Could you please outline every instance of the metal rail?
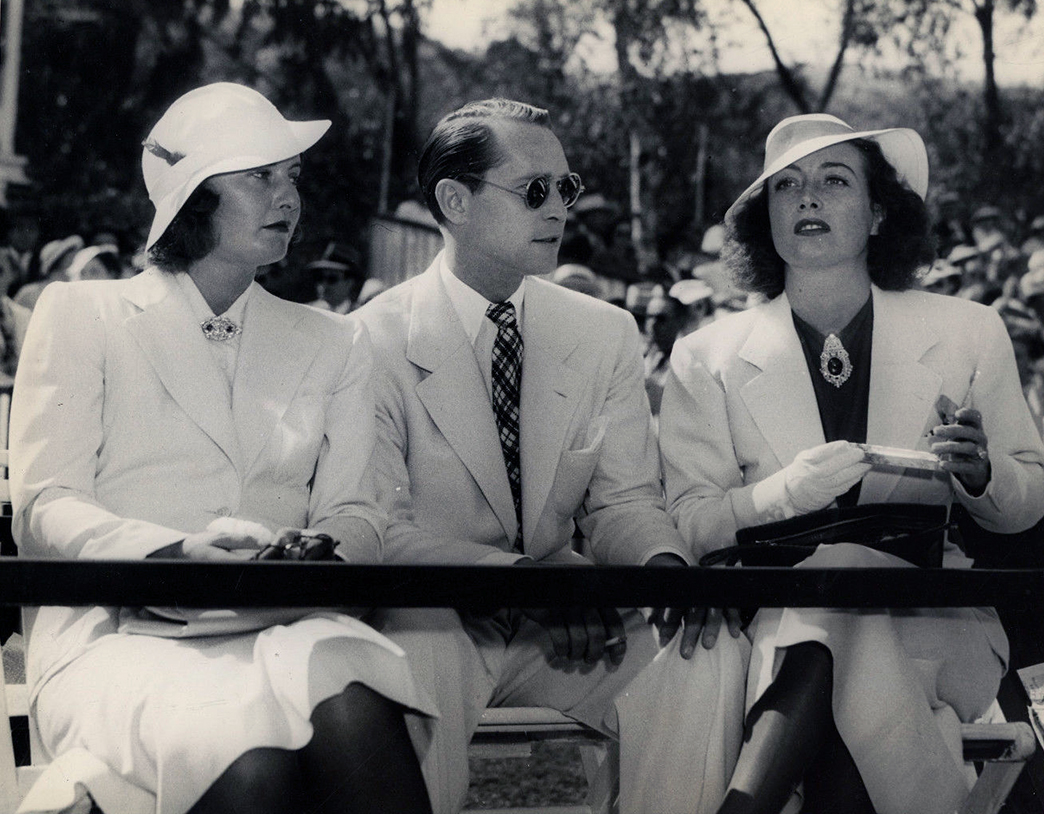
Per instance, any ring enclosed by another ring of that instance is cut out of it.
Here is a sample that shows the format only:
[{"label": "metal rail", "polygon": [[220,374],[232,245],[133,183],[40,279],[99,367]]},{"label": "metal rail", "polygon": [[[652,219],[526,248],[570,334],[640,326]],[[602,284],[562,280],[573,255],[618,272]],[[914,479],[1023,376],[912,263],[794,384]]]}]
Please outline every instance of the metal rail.
[{"label": "metal rail", "polygon": [[224,563],[181,561],[75,561],[0,557],[0,605],[179,605],[185,607],[336,607],[451,607],[480,611],[503,607],[602,606],[672,606],[913,607],[1005,606],[1025,609],[1044,602],[1044,569],[1003,570],[891,568],[841,569],[781,568],[649,568],[625,566],[554,566],[523,568],[511,566],[350,565],[339,563],[278,562]]}]

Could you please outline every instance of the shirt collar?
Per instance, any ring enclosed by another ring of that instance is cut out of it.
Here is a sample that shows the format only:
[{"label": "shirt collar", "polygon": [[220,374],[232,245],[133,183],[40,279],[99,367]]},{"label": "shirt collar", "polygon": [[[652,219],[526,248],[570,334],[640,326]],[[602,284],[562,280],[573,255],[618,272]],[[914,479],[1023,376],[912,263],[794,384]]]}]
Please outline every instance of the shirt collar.
[{"label": "shirt collar", "polygon": [[[174,274],[174,278],[183,294],[187,299],[194,317],[200,324],[215,315],[198,289],[188,272],[179,272]],[[246,307],[256,283],[251,283],[223,314],[242,328],[243,325]]]},{"label": "shirt collar", "polygon": [[[491,302],[456,276],[449,267],[444,254],[440,257],[439,273],[448,296],[463,326],[471,344],[475,345],[480,331],[487,320],[486,312]],[[516,319],[521,332],[523,319],[523,308],[526,279],[524,277],[519,286],[507,301],[515,305]]]}]

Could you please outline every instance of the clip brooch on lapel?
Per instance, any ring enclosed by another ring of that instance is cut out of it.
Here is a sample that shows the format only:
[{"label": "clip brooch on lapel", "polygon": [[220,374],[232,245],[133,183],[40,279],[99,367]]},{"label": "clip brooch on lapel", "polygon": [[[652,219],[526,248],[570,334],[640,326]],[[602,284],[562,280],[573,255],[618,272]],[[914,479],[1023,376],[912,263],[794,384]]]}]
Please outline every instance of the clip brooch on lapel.
[{"label": "clip brooch on lapel", "polygon": [[239,335],[242,331],[242,327],[224,315],[220,315],[208,319],[200,323],[203,333],[207,339],[215,341],[225,341]]}]

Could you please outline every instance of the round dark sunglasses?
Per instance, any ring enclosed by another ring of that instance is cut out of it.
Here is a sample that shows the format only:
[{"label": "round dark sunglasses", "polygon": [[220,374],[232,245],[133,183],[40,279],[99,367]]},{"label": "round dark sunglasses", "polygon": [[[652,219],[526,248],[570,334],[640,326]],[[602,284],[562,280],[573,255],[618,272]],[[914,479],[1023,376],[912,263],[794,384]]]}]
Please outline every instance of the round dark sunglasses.
[{"label": "round dark sunglasses", "polygon": [[[552,176],[536,176],[528,182],[524,192],[506,187],[475,175],[469,175],[464,176],[518,196],[524,200],[528,209],[535,210],[541,208],[548,199],[551,189]],[[555,180],[555,186],[562,198],[563,204],[567,209],[574,205],[584,190],[579,174],[574,172]]]}]

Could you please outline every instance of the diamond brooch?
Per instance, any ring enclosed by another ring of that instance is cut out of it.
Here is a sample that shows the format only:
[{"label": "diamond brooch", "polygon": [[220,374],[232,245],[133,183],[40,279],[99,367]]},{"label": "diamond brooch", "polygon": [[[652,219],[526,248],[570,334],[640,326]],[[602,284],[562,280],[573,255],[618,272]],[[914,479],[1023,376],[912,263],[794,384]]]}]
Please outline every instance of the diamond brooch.
[{"label": "diamond brooch", "polygon": [[233,338],[241,333],[242,328],[226,316],[214,316],[200,323],[203,332],[207,339],[218,341],[224,341]]},{"label": "diamond brooch", "polygon": [[826,339],[820,358],[820,371],[825,380],[837,388],[841,387],[850,377],[853,369],[849,355],[840,340],[835,334],[831,333]]}]

